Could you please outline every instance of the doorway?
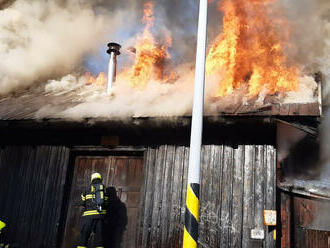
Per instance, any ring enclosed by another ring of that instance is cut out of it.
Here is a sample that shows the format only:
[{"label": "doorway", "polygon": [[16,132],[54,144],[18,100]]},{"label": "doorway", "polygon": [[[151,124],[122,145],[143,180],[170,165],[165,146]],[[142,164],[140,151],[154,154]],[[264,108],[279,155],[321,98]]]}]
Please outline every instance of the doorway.
[{"label": "doorway", "polygon": [[137,156],[77,156],[75,159],[73,177],[67,216],[63,242],[62,247],[67,248],[75,247],[80,231],[80,223],[82,211],[82,207],[79,206],[81,193],[88,189],[90,184],[90,177],[93,172],[98,172],[102,174],[104,183],[106,187],[112,186],[117,189],[117,195],[126,206],[127,212],[127,223],[126,230],[123,235],[121,246],[122,248],[135,247],[136,233],[136,229],[138,217],[138,211],[140,196],[140,192],[142,181],[143,157]]}]

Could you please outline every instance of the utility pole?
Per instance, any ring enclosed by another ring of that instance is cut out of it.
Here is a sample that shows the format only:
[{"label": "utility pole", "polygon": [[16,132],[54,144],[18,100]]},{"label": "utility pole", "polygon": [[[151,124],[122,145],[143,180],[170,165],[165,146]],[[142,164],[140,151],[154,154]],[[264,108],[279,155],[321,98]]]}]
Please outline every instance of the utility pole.
[{"label": "utility pole", "polygon": [[208,0],[200,0],[199,13],[197,44],[196,60],[194,94],[193,107],[191,133],[190,148],[189,161],[188,178],[186,202],[185,222],[183,244],[183,248],[197,248],[198,234],[199,210],[200,175],[201,167],[201,150],[202,138],[203,120],[204,98],[205,71],[207,28],[207,14]]}]

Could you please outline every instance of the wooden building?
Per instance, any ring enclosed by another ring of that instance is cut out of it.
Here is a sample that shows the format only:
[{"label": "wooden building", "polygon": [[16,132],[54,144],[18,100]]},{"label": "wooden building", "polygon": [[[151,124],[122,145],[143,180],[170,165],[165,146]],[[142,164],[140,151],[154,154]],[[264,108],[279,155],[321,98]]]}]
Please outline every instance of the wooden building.
[{"label": "wooden building", "polygon": [[288,151],[288,155],[284,160],[278,159],[278,167],[282,168],[278,175],[277,183],[278,193],[277,203],[280,207],[281,215],[280,226],[281,224],[280,234],[282,247],[304,247],[315,248],[322,247],[326,248],[330,247],[330,179],[328,171],[329,167],[327,162],[320,158],[320,138],[311,129],[308,135],[303,131],[282,123],[278,125],[278,153],[282,153],[283,140],[286,133],[298,138]]},{"label": "wooden building", "polygon": [[[128,220],[121,247],[181,247],[184,221],[185,199],[189,149],[190,117],[105,119],[88,118],[78,121],[65,120],[54,116],[39,119],[37,113],[42,105],[52,103],[57,104],[58,111],[79,103],[70,100],[73,93],[67,93],[61,96],[28,91],[0,98],[0,178],[1,182],[0,195],[0,217],[8,223],[10,241],[22,247],[73,247],[79,231],[79,220],[82,210],[76,205],[81,191],[88,185],[90,174],[94,171],[102,172],[106,185],[116,187],[118,196],[126,206]],[[202,155],[202,175],[200,205],[200,224],[199,247],[274,247],[281,245],[281,238],[275,238],[282,226],[271,227],[264,224],[263,210],[277,210],[278,220],[281,220],[281,213],[279,195],[276,188],[277,150],[277,129],[279,121],[288,123],[306,131],[313,131],[313,127],[317,127],[315,121],[320,114],[319,104],[287,105],[274,104],[253,109],[242,105],[234,111],[229,111],[218,116],[205,116]]]}]

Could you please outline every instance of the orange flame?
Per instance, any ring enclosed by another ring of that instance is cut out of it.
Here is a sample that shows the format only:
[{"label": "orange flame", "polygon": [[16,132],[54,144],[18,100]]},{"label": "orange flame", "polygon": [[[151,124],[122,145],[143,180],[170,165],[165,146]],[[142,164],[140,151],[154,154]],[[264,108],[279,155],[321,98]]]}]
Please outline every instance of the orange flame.
[{"label": "orange flame", "polygon": [[159,45],[151,33],[150,29],[154,24],[155,17],[153,13],[154,3],[150,1],[144,4],[144,15],[142,21],[146,26],[142,34],[138,39],[138,42],[136,46],[136,56],[134,65],[132,69],[131,79],[130,81],[131,85],[140,89],[143,89],[151,79],[157,80],[161,80],[166,81],[166,76],[164,73],[164,67],[165,59],[170,58],[167,48],[171,45],[171,39],[169,38],[165,45]]},{"label": "orange flame", "polygon": [[100,72],[98,76],[96,77],[92,76],[90,72],[86,72],[85,74],[86,82],[87,85],[96,84],[94,85],[106,86],[107,82],[107,79],[104,72]]},{"label": "orange flame", "polygon": [[[138,89],[144,89],[150,80],[157,80],[163,82],[173,82],[179,77],[175,71],[168,72],[165,70],[166,59],[170,59],[170,55],[166,49],[172,45],[172,41],[171,37],[166,37],[166,40],[162,46],[156,41],[150,30],[154,25],[155,18],[153,10],[154,10],[154,4],[151,0],[144,4],[142,23],[146,25],[142,34],[137,37],[137,45],[129,50],[136,54],[134,64],[132,67],[122,71],[120,75],[128,79],[128,80],[132,86]],[[107,80],[103,71],[96,77],[92,76],[88,71],[85,75],[87,80],[86,84],[88,85],[92,84],[105,85]]]},{"label": "orange flame", "polygon": [[224,12],[223,23],[223,31],[215,40],[209,50],[206,63],[206,72],[208,75],[217,73],[222,74],[223,78],[215,95],[217,97],[221,97],[231,93],[243,84],[248,84],[250,98],[251,97],[257,96],[263,88],[266,88],[270,94],[296,90],[298,86],[298,70],[297,66],[287,64],[287,60],[284,54],[284,45],[288,44],[288,35],[282,35],[279,31],[279,27],[285,28],[283,19],[272,18],[267,14],[273,5],[278,0],[224,0],[219,6],[220,10]]}]

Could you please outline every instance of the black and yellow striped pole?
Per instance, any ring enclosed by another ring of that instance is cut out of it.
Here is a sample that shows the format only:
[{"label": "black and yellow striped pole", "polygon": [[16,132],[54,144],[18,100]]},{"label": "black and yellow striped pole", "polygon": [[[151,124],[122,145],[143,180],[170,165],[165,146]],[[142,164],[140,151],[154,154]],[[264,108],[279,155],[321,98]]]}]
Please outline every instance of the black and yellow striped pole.
[{"label": "black and yellow striped pole", "polygon": [[196,248],[198,240],[199,203],[200,179],[202,131],[203,127],[204,92],[205,74],[205,61],[206,49],[207,27],[207,8],[208,0],[200,0],[198,30],[197,41],[196,64],[195,75],[194,96],[191,131],[190,149],[189,160],[188,179],[186,201],[185,224],[184,230],[183,245],[184,248]]},{"label": "black and yellow striped pole", "polygon": [[199,183],[188,183],[187,188],[186,210],[185,215],[185,221],[184,236],[183,247],[186,248],[190,248],[197,247],[198,235],[198,231],[199,209]]}]

